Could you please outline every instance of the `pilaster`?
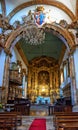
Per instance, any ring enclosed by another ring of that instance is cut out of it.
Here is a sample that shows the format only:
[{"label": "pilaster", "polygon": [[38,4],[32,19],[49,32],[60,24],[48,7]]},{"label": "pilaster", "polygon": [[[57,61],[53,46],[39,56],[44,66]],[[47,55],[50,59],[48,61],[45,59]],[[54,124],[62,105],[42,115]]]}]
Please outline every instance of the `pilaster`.
[{"label": "pilaster", "polygon": [[4,69],[3,76],[3,80],[2,87],[4,87],[5,88],[2,93],[2,103],[6,103],[7,101],[8,92],[9,80],[9,69],[10,61],[10,57],[11,55],[10,50],[6,49],[4,51],[6,55],[4,63]]},{"label": "pilaster", "polygon": [[71,83],[71,87],[72,97],[73,111],[78,111],[78,61],[77,63],[78,59],[78,46],[77,45],[73,47],[71,52],[72,52],[69,59],[70,61],[70,69]]}]

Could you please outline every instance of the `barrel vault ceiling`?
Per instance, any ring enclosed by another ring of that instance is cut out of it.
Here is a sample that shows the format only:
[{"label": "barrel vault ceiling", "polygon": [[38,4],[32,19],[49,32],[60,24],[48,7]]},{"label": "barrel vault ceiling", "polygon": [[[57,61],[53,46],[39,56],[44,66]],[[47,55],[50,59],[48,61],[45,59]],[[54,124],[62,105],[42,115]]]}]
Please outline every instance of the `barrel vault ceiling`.
[{"label": "barrel vault ceiling", "polygon": [[37,57],[45,56],[49,57],[53,57],[55,59],[59,61],[61,58],[62,56],[60,55],[65,53],[61,50],[65,50],[62,48],[65,48],[65,46],[63,42],[57,37],[51,33],[46,33],[45,39],[44,43],[43,43],[39,45],[31,45],[28,43],[26,43],[25,39],[22,38],[19,42],[19,43],[16,44],[16,48],[17,48],[19,52],[19,47],[17,46],[20,46],[20,48],[22,51],[28,62]]}]

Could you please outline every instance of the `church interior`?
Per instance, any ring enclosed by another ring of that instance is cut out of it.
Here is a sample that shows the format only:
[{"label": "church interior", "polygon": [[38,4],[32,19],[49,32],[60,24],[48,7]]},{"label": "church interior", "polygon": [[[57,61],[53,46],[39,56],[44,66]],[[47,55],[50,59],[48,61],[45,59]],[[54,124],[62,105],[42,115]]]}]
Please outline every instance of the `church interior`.
[{"label": "church interior", "polygon": [[[78,57],[78,0],[18,0],[20,1],[15,0],[11,1],[12,0],[0,0],[0,129],[2,130],[6,129],[7,130],[11,129],[12,130],[16,129],[17,130],[59,130],[78,130],[78,61],[77,63]],[[35,118],[46,118],[46,128],[41,129],[40,127],[32,129],[30,126]],[[14,120],[19,116],[21,112],[20,125],[14,124]],[[13,121],[6,121],[8,116],[8,118]]]}]

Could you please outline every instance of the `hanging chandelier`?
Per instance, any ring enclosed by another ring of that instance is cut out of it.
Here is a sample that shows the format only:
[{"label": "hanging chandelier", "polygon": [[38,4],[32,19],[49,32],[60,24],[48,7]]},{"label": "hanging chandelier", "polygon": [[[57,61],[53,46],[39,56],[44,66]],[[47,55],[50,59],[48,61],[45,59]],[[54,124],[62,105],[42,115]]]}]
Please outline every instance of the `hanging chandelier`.
[{"label": "hanging chandelier", "polygon": [[27,25],[23,32],[23,37],[25,40],[27,44],[34,45],[38,45],[44,43],[45,37],[45,33],[43,29],[42,28],[38,28],[36,24],[27,24]]}]

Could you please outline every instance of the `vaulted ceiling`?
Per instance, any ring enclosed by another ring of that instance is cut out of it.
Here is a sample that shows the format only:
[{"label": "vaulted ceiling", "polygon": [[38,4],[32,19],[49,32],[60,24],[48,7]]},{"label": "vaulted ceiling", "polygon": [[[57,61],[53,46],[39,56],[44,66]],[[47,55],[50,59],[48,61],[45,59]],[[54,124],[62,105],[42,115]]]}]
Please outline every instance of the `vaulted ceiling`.
[{"label": "vaulted ceiling", "polygon": [[46,33],[46,34],[44,43],[43,43],[39,45],[31,45],[28,43],[26,43],[25,39],[22,38],[19,42],[20,43],[17,43],[20,47],[22,50],[28,61],[30,61],[35,58],[37,57],[44,56],[52,57],[59,61],[61,56],[62,50],[65,45],[64,44],[60,39],[51,33],[49,32]]}]

